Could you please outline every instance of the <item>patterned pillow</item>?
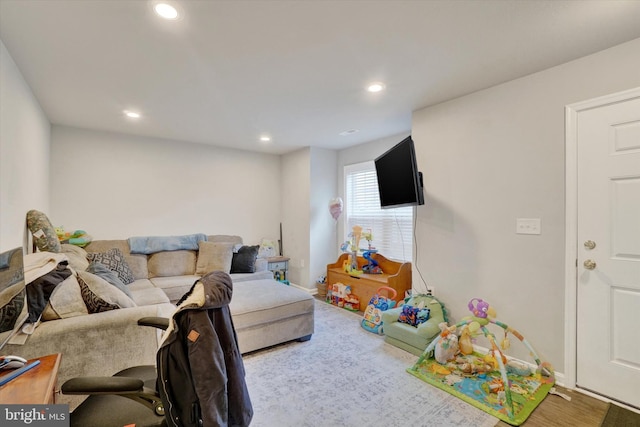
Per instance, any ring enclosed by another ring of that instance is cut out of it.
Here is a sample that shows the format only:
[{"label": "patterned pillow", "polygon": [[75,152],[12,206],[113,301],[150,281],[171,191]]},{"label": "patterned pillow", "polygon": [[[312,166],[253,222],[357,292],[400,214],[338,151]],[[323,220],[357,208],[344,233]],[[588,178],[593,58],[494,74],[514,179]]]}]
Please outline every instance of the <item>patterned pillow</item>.
[{"label": "patterned pillow", "polygon": [[78,283],[80,287],[82,298],[86,306],[89,313],[97,313],[122,308],[135,307],[136,305],[133,301],[121,291],[98,276],[85,271],[80,271],[77,276]]},{"label": "patterned pillow", "polygon": [[131,293],[127,286],[121,281],[117,273],[111,270],[104,265],[98,262],[92,262],[86,269],[86,271],[100,277],[123,292],[129,297],[132,297]]},{"label": "patterned pillow", "polygon": [[104,265],[112,271],[116,272],[120,280],[126,285],[136,281],[128,264],[126,263],[124,255],[117,247],[104,252],[98,253],[87,253],[88,260],[92,262],[98,262]]},{"label": "patterned pillow", "polygon": [[259,244],[254,246],[243,246],[238,249],[237,253],[233,253],[231,266],[230,273],[255,273],[255,264],[259,250]]},{"label": "patterned pillow", "polygon": [[46,215],[40,211],[34,210],[27,211],[26,219],[28,227],[33,236],[34,242],[40,251],[45,252],[52,252],[59,253],[61,250],[61,245],[57,236],[55,229]]},{"label": "patterned pillow", "polygon": [[409,305],[404,305],[398,319],[399,322],[408,324],[411,326],[417,327],[418,325],[427,321],[430,313],[429,309],[425,308],[414,307]]}]

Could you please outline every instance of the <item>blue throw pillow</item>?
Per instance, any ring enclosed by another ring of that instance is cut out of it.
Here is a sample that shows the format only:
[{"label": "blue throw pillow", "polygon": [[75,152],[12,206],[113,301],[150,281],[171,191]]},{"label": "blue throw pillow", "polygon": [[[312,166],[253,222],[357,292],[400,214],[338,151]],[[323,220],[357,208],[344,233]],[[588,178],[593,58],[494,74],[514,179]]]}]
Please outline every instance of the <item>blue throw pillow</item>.
[{"label": "blue throw pillow", "polygon": [[412,326],[416,327],[420,324],[426,322],[429,318],[430,310],[426,308],[422,308],[415,307],[408,305],[404,305],[398,319],[399,322],[408,324]]}]

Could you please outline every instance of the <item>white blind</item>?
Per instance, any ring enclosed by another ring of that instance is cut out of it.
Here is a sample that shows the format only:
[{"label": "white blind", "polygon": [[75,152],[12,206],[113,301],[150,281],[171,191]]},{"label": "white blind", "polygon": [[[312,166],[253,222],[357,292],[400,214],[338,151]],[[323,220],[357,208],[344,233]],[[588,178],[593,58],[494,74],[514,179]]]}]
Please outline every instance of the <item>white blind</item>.
[{"label": "white blind", "polygon": [[[373,161],[344,166],[345,184],[345,241],[355,225],[360,225],[366,231],[371,230],[373,237],[372,245],[377,249],[379,253],[387,258],[402,261],[412,261],[412,252],[413,206],[388,209],[381,209],[380,204],[375,166]],[[367,248],[367,240],[361,239],[360,248]]]}]

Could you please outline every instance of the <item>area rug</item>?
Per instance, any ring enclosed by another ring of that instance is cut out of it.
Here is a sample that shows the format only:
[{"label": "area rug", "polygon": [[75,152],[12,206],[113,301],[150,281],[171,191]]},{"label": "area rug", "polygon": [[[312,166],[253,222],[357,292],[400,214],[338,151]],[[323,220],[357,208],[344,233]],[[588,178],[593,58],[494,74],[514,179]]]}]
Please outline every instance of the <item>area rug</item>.
[{"label": "area rug", "polygon": [[[534,372],[523,376],[507,372],[507,381],[510,386],[510,396],[506,395],[503,381],[499,370],[495,370],[481,374],[463,374],[453,366],[439,364],[434,358],[428,358],[418,362],[406,371],[430,384],[441,389],[486,412],[512,425],[521,425],[531,413],[544,399],[553,385],[553,381]],[[477,360],[482,361],[483,355],[475,353],[464,357],[469,359],[461,360],[470,366]]]},{"label": "area rug", "polygon": [[435,387],[429,385],[406,372],[406,368],[417,361],[417,357],[385,342],[381,336],[365,331],[360,325],[361,316],[316,300],[315,313],[315,332],[309,342],[294,342],[245,355],[246,380],[254,409],[253,427],[300,426],[319,427],[383,425],[387,426],[456,427],[493,427],[498,419]]}]

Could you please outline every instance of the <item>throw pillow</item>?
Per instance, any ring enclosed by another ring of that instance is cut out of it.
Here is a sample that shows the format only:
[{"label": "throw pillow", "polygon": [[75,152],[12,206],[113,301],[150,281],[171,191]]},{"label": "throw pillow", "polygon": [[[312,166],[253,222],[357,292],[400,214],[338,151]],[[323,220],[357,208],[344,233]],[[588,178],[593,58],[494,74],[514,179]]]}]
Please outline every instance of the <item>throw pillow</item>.
[{"label": "throw pillow", "polygon": [[233,243],[201,241],[199,244],[199,249],[196,267],[196,275],[203,275],[210,272],[219,270],[228,273],[230,272],[233,255]]},{"label": "throw pillow", "polygon": [[32,234],[34,242],[40,251],[45,252],[53,252],[57,253],[61,251],[61,245],[57,235],[55,229],[46,215],[39,211],[35,210],[31,210],[27,212],[26,218],[27,226]]},{"label": "throw pillow", "polygon": [[83,300],[90,314],[122,308],[133,307],[137,305],[126,295],[121,291],[98,276],[85,271],[80,271],[77,277],[80,287]]},{"label": "throw pillow", "polygon": [[429,317],[429,309],[425,308],[414,307],[409,305],[404,305],[398,319],[399,322],[408,324],[411,326],[417,327],[418,325],[427,321]]},{"label": "throw pillow", "polygon": [[82,248],[78,246],[69,244],[61,244],[61,252],[67,255],[70,267],[76,271],[81,271],[86,270],[89,265],[89,261],[87,259],[87,252]]},{"label": "throw pillow", "polygon": [[88,314],[88,310],[83,300],[80,287],[76,275],[71,275],[56,287],[51,295],[47,305],[43,311],[41,319],[44,321],[54,320],[84,315]]},{"label": "throw pillow", "polygon": [[126,285],[135,281],[133,274],[128,264],[126,263],[124,255],[118,248],[113,248],[105,252],[95,253],[88,252],[87,256],[88,260],[101,263],[111,270],[117,273],[121,281]]},{"label": "throw pillow", "polygon": [[260,246],[256,245],[254,246],[243,246],[238,249],[237,253],[233,253],[231,266],[230,273],[255,273],[255,264],[259,250]]},{"label": "throw pillow", "polygon": [[112,271],[104,265],[100,263],[96,262],[92,262],[85,271],[96,275],[100,277],[123,292],[129,297],[131,298],[132,296],[130,291],[124,283],[120,279],[116,272]]}]

